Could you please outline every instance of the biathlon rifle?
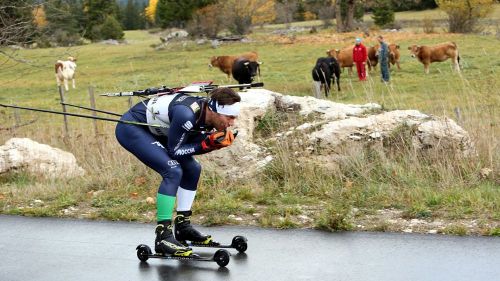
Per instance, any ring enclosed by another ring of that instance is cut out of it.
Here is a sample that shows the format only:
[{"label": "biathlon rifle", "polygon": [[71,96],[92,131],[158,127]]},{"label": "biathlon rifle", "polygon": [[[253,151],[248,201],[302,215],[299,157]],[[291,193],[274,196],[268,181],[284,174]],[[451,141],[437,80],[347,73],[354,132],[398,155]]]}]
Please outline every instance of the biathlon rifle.
[{"label": "biathlon rifle", "polygon": [[157,88],[148,88],[144,90],[110,93],[106,93],[99,95],[102,96],[114,97],[119,96],[143,96],[162,95],[166,95],[180,93],[185,93],[189,94],[194,93],[209,93],[213,90],[220,87],[233,88],[239,88],[241,89],[246,88],[263,87],[265,83],[261,82],[244,84],[224,85],[213,85],[211,81],[200,81],[198,82],[194,82],[187,86],[183,87],[170,88],[166,86],[162,86]]}]

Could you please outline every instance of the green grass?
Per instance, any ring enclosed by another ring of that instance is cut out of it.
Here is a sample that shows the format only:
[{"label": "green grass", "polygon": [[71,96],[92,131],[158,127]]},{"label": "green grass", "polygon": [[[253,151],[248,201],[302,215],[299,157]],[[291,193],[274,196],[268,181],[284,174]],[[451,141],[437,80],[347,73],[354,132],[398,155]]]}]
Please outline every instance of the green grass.
[{"label": "green grass", "polygon": [[[373,72],[367,83],[358,83],[356,77],[343,73],[341,79],[342,93],[334,92],[330,99],[338,102],[362,104],[375,101],[387,109],[415,109],[431,115],[452,117],[469,132],[477,147],[478,155],[469,161],[456,161],[452,154],[426,159],[412,153],[407,147],[412,128],[402,128],[388,142],[382,155],[366,147],[345,147],[344,158],[335,171],[327,171],[313,163],[297,164],[289,143],[269,142],[265,139],[286,122],[297,122],[303,119],[290,114],[268,113],[257,125],[256,142],[266,146],[276,154],[275,160],[256,179],[235,181],[223,178],[211,171],[204,171],[194,209],[204,216],[203,223],[210,225],[233,223],[229,215],[251,216],[255,211],[263,214],[255,220],[262,226],[285,228],[301,226],[297,216],[308,214],[315,220],[308,226],[335,231],[352,229],[356,218],[350,213],[353,208],[363,209],[363,213],[375,213],[378,209],[391,208],[401,210],[406,218],[434,219],[441,218],[453,220],[479,218],[497,225],[484,233],[497,236],[500,217],[500,191],[498,178],[500,103],[499,86],[500,70],[498,41],[494,36],[435,34],[389,33],[385,36],[401,45],[401,70],[392,69],[390,86],[379,83],[379,70]],[[146,88],[159,85],[178,86],[199,80],[214,80],[216,84],[232,84],[221,71],[206,67],[212,55],[236,54],[251,50],[259,51],[262,62],[262,79],[267,89],[289,95],[312,96],[310,71],[317,57],[324,56],[326,49],[351,45],[354,34],[340,35],[341,41],[336,43],[330,36],[335,35],[331,28],[314,35],[299,35],[295,44],[279,44],[260,32],[253,35],[251,43],[227,43],[217,49],[193,43],[172,42],[164,50],[156,51],[149,46],[160,42],[158,36],[144,31],[126,31],[127,45],[113,46],[95,44],[66,48],[22,50],[14,55],[31,63],[27,64],[4,59],[0,73],[0,103],[4,103],[60,110],[59,99],[53,69],[55,60],[72,55],[78,58],[76,90],[70,89],[65,102],[88,106],[88,87],[92,85],[95,94]],[[121,220],[153,221],[156,205],[146,203],[146,198],[155,196],[160,178],[118,145],[113,136],[114,123],[98,122],[99,136],[94,135],[92,121],[69,117],[70,139],[64,138],[62,116],[23,111],[18,114],[21,121],[37,119],[35,124],[0,133],[0,144],[13,137],[26,137],[72,152],[88,174],[84,178],[68,180],[48,180],[21,173],[0,174],[0,213],[48,216],[65,216],[64,210],[71,207],[89,210],[88,217]],[[412,44],[432,44],[452,40],[459,45],[463,69],[460,75],[451,70],[449,62],[431,64],[431,74],[424,75],[422,64],[411,58],[406,48]],[[97,108],[120,113],[128,109],[128,98],[96,97]],[[15,125],[14,111],[0,107],[0,129]],[[485,179],[479,177],[479,169],[488,167],[494,170],[493,176]],[[468,230],[453,226],[443,231],[450,234],[465,234]],[[419,17],[435,10],[411,14]],[[313,208],[313,216],[305,211],[305,206]],[[389,226],[383,223],[377,230],[385,231]],[[397,18],[410,18],[410,14],[398,14]],[[455,108],[460,108],[460,120],[455,113]],[[33,204],[35,199],[42,200],[44,204]],[[368,44],[374,43],[374,38],[366,38]],[[389,149],[399,144],[400,149]],[[84,110],[71,110],[87,114]]]}]

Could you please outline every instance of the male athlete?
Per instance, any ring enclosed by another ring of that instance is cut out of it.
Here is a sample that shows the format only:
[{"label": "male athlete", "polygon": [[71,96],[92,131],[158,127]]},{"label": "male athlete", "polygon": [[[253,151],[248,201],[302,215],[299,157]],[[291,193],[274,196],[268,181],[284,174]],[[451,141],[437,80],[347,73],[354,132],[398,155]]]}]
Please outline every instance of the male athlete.
[{"label": "male athlete", "polygon": [[[160,174],[162,178],[157,195],[157,219],[155,249],[157,253],[179,256],[192,256],[192,249],[180,243],[187,240],[200,244],[208,244],[212,242],[211,236],[205,235],[194,229],[190,223],[191,209],[194,200],[201,171],[201,165],[194,159],[193,155],[199,155],[229,146],[233,143],[235,137],[229,128],[233,125],[239,113],[240,96],[231,89],[220,87],[211,92],[209,98],[196,97],[180,93],[171,95],[161,95],[137,104],[122,116],[121,120],[140,122],[150,124],[162,125],[164,127],[150,127],[118,123],[116,130],[116,137],[120,144],[145,164]],[[172,216],[176,198],[177,202],[176,215],[172,224]]]}]

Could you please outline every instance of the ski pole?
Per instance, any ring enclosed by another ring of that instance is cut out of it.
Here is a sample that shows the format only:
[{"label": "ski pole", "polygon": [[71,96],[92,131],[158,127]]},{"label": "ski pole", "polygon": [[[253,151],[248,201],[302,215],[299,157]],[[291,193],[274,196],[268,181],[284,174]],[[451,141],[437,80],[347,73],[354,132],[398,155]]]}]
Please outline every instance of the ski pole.
[{"label": "ski pole", "polygon": [[63,105],[65,105],[78,108],[92,111],[96,112],[103,113],[120,117],[121,116],[123,115],[107,111],[100,110],[92,108],[76,105],[66,103],[62,102],[60,103]]},{"label": "ski pole", "polygon": [[33,108],[17,106],[12,105],[0,104],[1,107],[14,108],[28,110],[32,111],[49,113],[63,115],[79,117],[99,120],[108,121],[127,124],[145,126],[164,128],[166,128],[167,127],[159,124],[150,124],[138,122],[123,120],[100,117],[80,114],[62,112],[42,109]]}]

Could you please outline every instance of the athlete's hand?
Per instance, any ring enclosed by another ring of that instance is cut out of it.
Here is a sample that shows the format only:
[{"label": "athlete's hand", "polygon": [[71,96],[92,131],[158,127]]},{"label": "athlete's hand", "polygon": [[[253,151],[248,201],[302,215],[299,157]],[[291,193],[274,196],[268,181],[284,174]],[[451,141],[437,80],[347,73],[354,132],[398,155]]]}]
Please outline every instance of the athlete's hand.
[{"label": "athlete's hand", "polygon": [[228,130],[224,131],[217,131],[209,135],[206,139],[202,141],[202,147],[204,151],[218,149],[229,146],[234,142],[235,136],[231,130]]}]

